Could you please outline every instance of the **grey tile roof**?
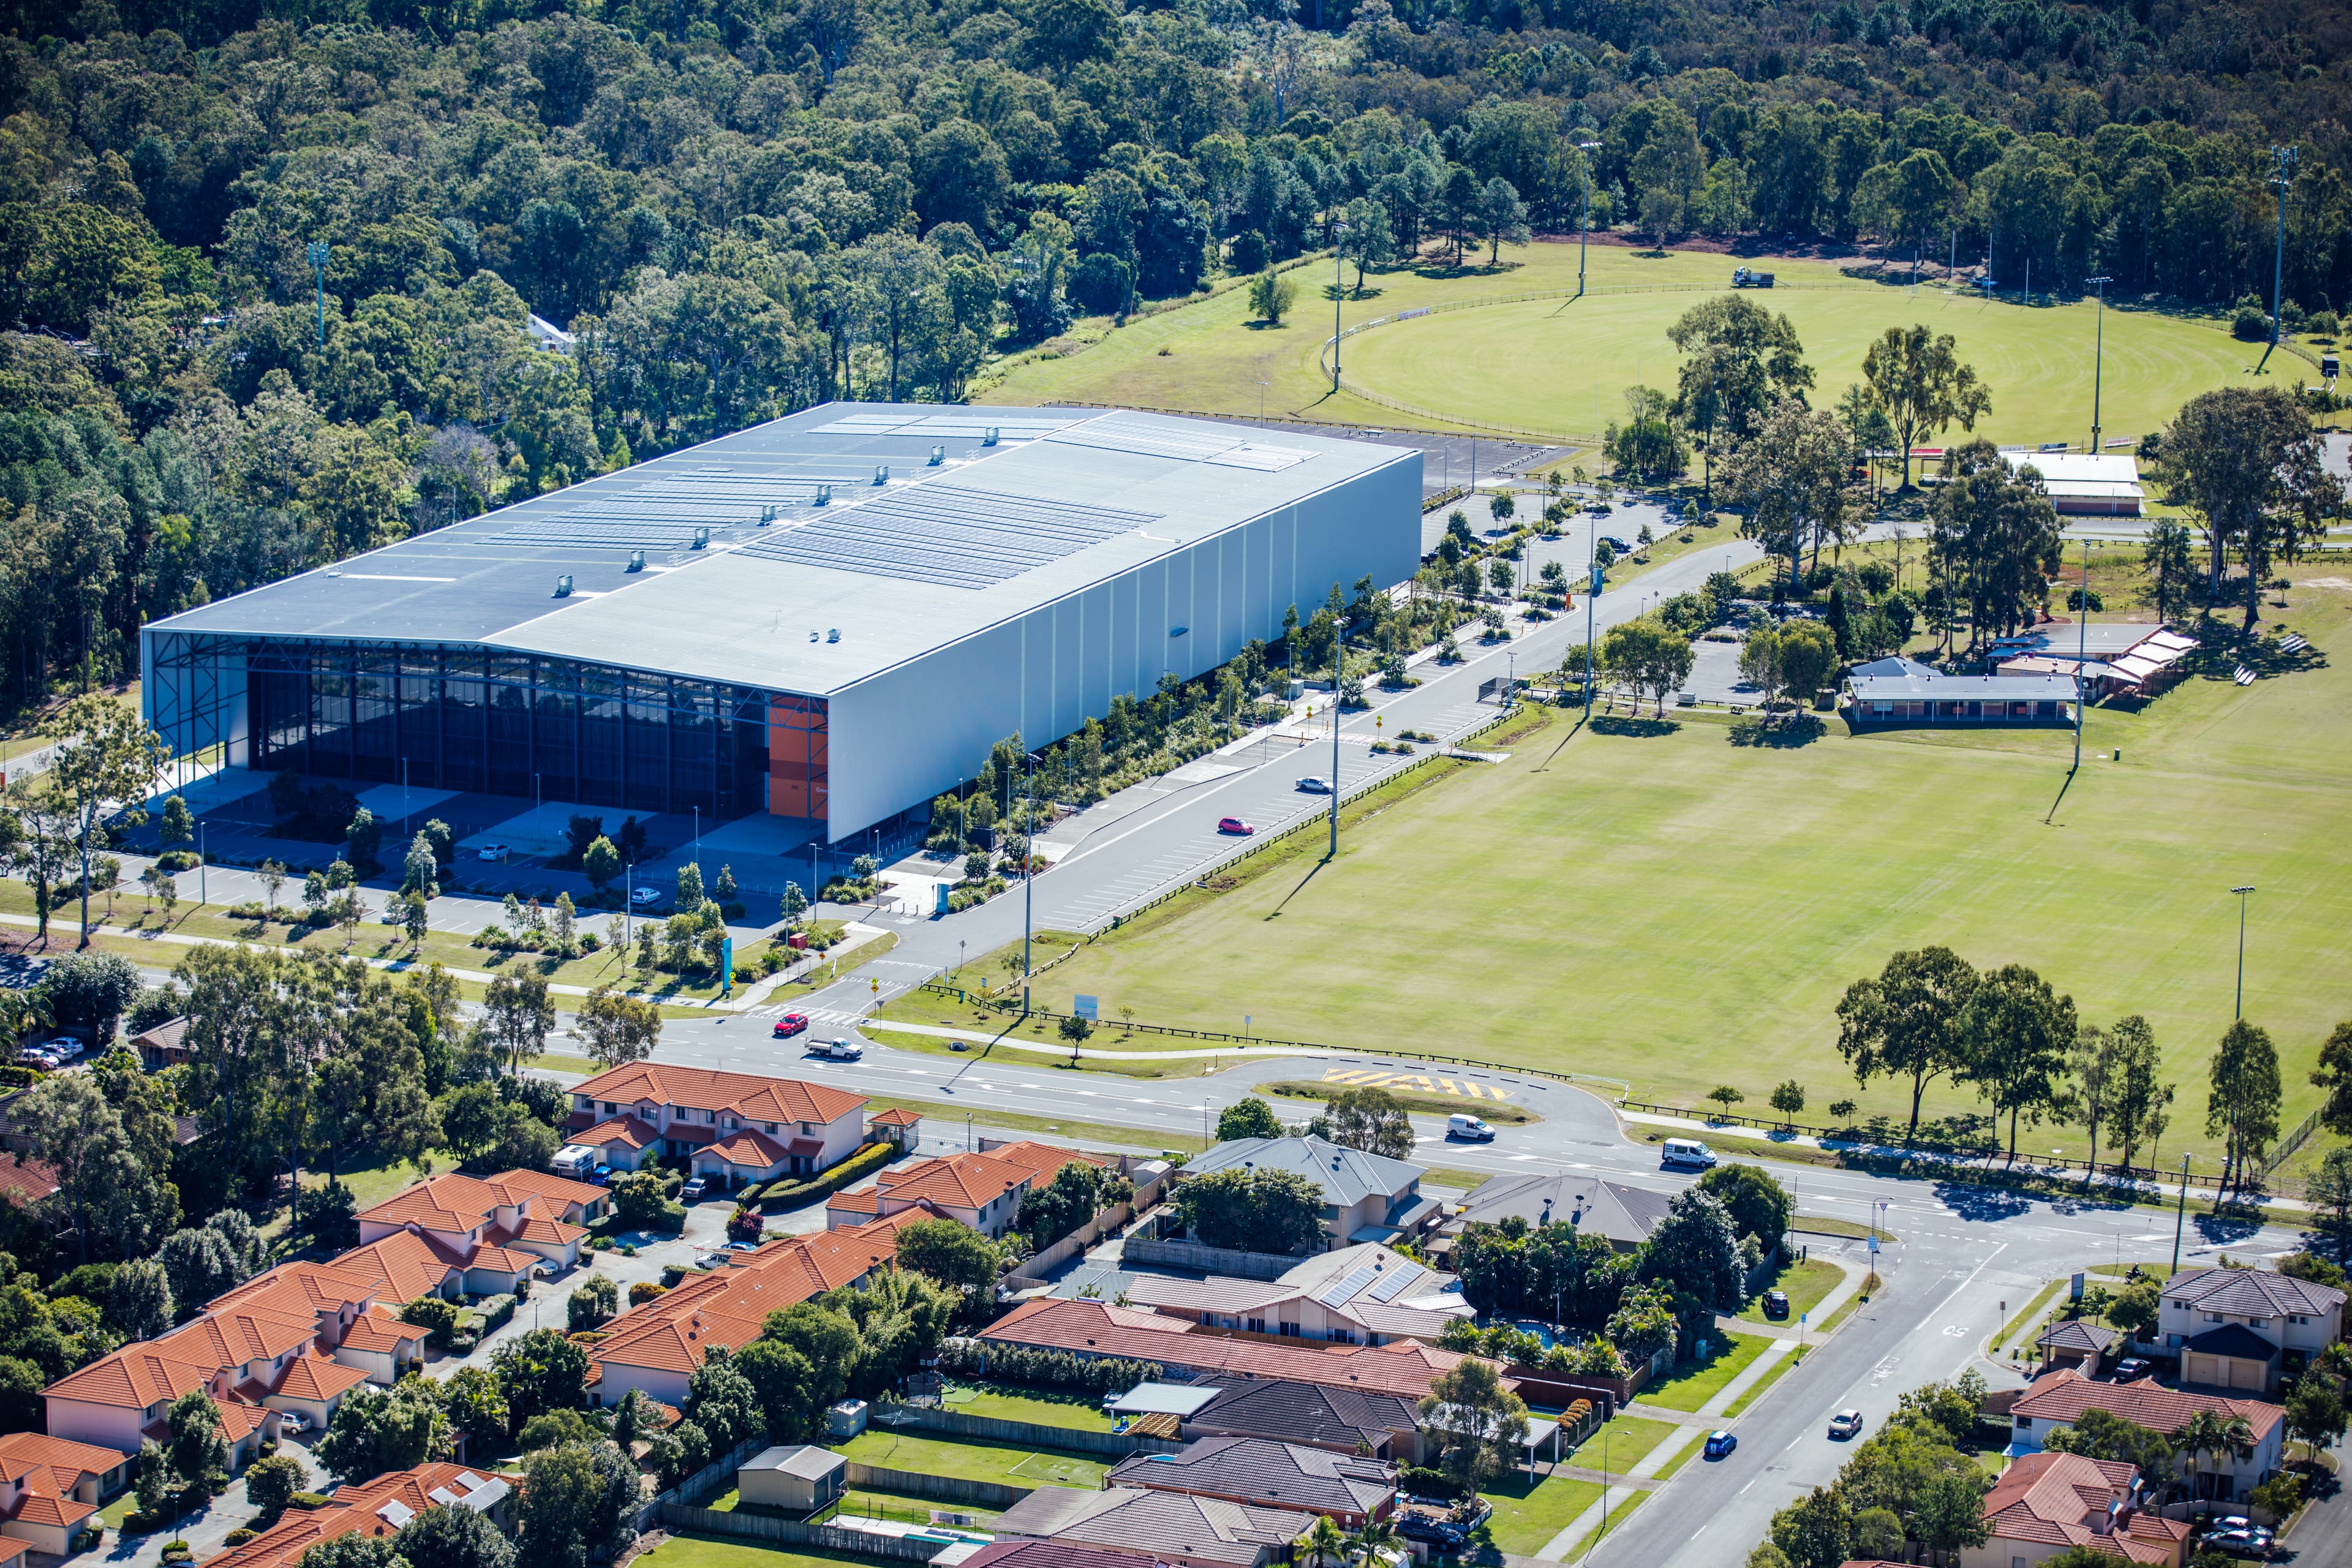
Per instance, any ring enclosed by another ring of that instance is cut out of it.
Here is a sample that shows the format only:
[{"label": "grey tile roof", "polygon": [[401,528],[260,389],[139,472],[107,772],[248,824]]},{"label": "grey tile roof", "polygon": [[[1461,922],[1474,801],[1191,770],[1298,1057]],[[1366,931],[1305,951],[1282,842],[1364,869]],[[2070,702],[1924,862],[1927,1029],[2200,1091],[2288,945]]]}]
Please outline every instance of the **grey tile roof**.
[{"label": "grey tile roof", "polygon": [[1195,1441],[1175,1455],[1139,1455],[1117,1466],[1106,1479],[1114,1485],[1203,1494],[1260,1505],[1328,1513],[1370,1514],[1378,1510],[1397,1488],[1394,1467],[1329,1450],[1253,1436],[1214,1436]]},{"label": "grey tile roof", "polygon": [[1396,1198],[1416,1185],[1424,1169],[1402,1161],[1347,1148],[1313,1136],[1234,1140],[1215,1145],[1190,1161],[1180,1173],[1187,1178],[1235,1168],[1291,1171],[1317,1183],[1331,1204],[1345,1208],[1373,1195]]},{"label": "grey tile roof", "polygon": [[2340,1308],[2347,1297],[2345,1291],[2269,1270],[2210,1268],[2182,1271],[2165,1286],[2162,1295],[2165,1301],[2180,1301],[2199,1310],[2225,1312],[2252,1317],[2294,1313],[2323,1316]]},{"label": "grey tile roof", "polygon": [[1394,1394],[1286,1382],[1259,1381],[1230,1387],[1184,1425],[1206,1434],[1244,1435],[1352,1448],[1359,1440],[1391,1432],[1411,1431],[1418,1426],[1415,1404]]},{"label": "grey tile roof", "polygon": [[1038,1535],[1129,1550],[1141,1550],[1252,1568],[1266,1556],[1277,1554],[1315,1522],[1312,1514],[1300,1510],[1251,1506],[1189,1494],[1118,1487],[1094,1493],[1043,1487],[998,1518],[997,1533]]},{"label": "grey tile roof", "polygon": [[2258,1332],[2243,1325],[2231,1323],[2211,1329],[2189,1338],[2183,1344],[2182,1350],[2198,1353],[2267,1362],[2278,1355],[2278,1348]]},{"label": "grey tile roof", "polygon": [[1549,1219],[1629,1247],[1643,1242],[1666,1215],[1669,1194],[1579,1173],[1501,1175],[1482,1184],[1465,1203],[1459,1223],[1496,1223],[1516,1215],[1533,1226]]},{"label": "grey tile roof", "polygon": [[2092,1351],[2103,1353],[2119,1341],[2120,1335],[2115,1331],[2078,1319],[2053,1324],[2036,1341],[2036,1344],[2054,1349]]}]

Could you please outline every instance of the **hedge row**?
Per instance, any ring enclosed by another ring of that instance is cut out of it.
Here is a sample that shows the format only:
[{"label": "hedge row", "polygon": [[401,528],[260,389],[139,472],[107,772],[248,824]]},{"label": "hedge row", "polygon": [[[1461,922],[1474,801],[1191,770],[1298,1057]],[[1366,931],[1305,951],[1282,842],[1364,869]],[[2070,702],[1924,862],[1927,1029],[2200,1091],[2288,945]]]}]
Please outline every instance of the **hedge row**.
[{"label": "hedge row", "polygon": [[1159,1363],[1112,1358],[1084,1360],[1069,1352],[994,1343],[964,1338],[951,1338],[941,1343],[938,1363],[943,1371],[1004,1381],[1100,1393],[1123,1391],[1142,1383],[1160,1381],[1164,1370]]},{"label": "hedge row", "polygon": [[901,1151],[893,1143],[879,1142],[866,1144],[828,1171],[804,1181],[780,1180],[762,1188],[748,1189],[738,1200],[747,1206],[756,1203],[763,1214],[778,1213],[827,1196],[845,1186],[876,1172],[900,1157]]}]

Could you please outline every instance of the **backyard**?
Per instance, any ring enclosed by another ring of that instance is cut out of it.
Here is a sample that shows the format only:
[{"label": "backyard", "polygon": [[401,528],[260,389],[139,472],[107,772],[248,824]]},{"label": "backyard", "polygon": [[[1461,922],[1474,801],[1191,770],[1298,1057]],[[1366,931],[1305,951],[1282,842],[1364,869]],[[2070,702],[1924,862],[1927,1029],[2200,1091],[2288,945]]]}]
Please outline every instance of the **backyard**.
[{"label": "backyard", "polygon": [[836,1448],[849,1459],[877,1467],[959,1479],[1007,1483],[1028,1487],[1049,1485],[1091,1489],[1098,1487],[1107,1465],[1099,1458],[934,1436],[902,1435],[871,1428]]}]

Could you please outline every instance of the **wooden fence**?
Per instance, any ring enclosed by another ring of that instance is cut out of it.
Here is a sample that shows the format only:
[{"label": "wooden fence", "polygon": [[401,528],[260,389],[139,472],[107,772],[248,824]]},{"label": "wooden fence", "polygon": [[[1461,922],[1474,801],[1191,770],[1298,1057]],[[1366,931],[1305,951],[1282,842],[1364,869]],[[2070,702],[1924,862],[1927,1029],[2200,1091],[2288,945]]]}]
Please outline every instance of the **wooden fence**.
[{"label": "wooden fence", "polygon": [[942,1536],[905,1536],[820,1524],[810,1524],[763,1513],[711,1510],[683,1504],[657,1504],[660,1525],[670,1532],[723,1536],[776,1546],[805,1546],[862,1557],[926,1563],[960,1541]]},{"label": "wooden fence", "polygon": [[1006,1483],[907,1471],[848,1461],[845,1477],[850,1487],[869,1489],[936,1501],[1000,1510],[1011,1508],[1035,1489]]}]

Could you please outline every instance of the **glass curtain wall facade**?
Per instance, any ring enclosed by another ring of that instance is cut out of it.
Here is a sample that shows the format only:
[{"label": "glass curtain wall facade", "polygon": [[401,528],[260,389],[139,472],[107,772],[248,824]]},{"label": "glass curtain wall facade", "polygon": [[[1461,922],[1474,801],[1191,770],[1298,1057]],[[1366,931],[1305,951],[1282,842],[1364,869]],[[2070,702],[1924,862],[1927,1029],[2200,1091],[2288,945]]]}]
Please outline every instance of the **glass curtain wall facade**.
[{"label": "glass curtain wall facade", "polygon": [[767,810],[771,693],[748,688],[478,647],[270,639],[247,645],[252,767],[366,782],[400,783],[404,759],[410,784],[649,812],[688,813],[722,820]]}]

